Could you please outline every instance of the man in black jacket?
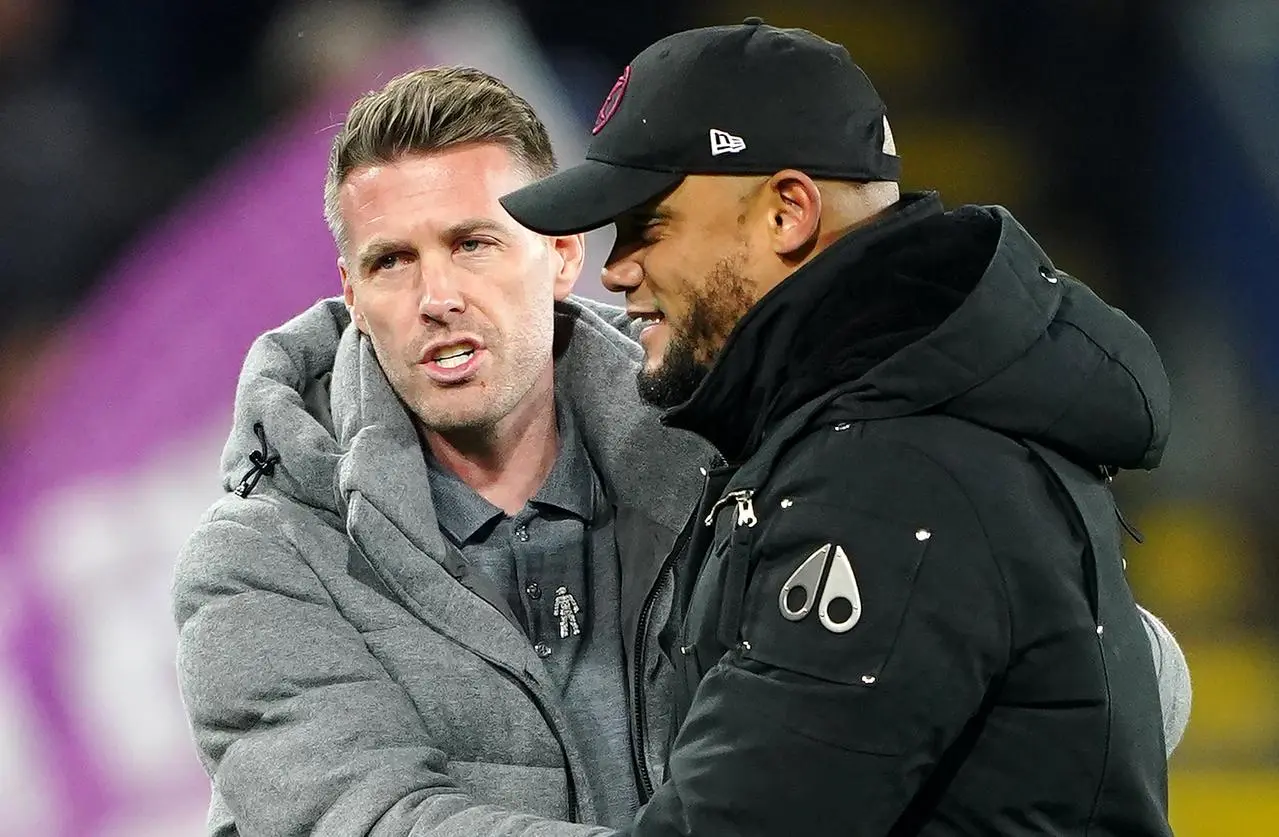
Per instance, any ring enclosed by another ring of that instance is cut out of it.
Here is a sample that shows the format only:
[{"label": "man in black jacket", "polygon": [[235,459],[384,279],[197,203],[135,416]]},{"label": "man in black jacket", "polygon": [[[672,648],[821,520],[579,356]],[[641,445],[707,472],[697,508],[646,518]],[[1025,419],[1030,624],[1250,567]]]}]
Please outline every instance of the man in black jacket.
[{"label": "man in black jacket", "polygon": [[1125,579],[1118,514],[1107,485],[1117,469],[1155,467],[1169,432],[1169,386],[1153,344],[1137,325],[1058,269],[1005,209],[971,206],[945,211],[935,194],[898,195],[899,164],[881,100],[845,50],[803,30],[777,30],[752,17],[743,24],[679,33],[647,49],[626,69],[601,109],[587,163],[502,198],[514,218],[544,234],[568,234],[616,222],[619,237],[605,273],[606,286],[626,293],[631,313],[647,322],[641,392],[667,409],[664,421],[712,441],[726,463],[709,474],[701,508],[683,535],[685,560],[672,563],[678,616],[665,635],[666,650],[684,669],[680,730],[662,783],[632,828],[636,835],[1093,835],[1169,835],[1164,730],[1146,628]]}]

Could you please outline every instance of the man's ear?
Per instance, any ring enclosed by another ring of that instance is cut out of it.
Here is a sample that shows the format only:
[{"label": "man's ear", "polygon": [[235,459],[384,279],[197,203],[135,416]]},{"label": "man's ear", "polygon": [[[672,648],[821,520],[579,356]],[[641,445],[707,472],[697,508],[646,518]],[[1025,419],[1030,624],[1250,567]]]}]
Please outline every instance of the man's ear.
[{"label": "man's ear", "polygon": [[561,302],[570,295],[583,267],[586,251],[585,238],[583,234],[547,237],[551,249],[552,265],[556,270],[554,282],[554,299]]},{"label": "man's ear", "polygon": [[353,321],[361,332],[367,334],[367,329],[364,315],[358,312],[351,280],[344,258],[339,258],[337,263],[343,291],[344,302]]},{"label": "man's ear", "polygon": [[769,178],[765,188],[769,227],[769,238],[776,253],[786,259],[801,258],[810,250],[818,235],[822,211],[822,197],[817,184],[806,174],[794,169],[780,171]]}]

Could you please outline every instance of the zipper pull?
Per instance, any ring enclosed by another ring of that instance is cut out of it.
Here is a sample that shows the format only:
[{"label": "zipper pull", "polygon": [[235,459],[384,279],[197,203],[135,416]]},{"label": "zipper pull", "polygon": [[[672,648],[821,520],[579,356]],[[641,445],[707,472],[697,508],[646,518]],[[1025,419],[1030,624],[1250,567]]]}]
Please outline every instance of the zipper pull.
[{"label": "zipper pull", "polygon": [[714,504],[704,520],[704,525],[709,527],[713,525],[716,514],[723,506],[735,499],[732,494],[720,497]]},{"label": "zipper pull", "polygon": [[737,523],[752,526],[757,522],[751,500],[753,489],[744,489],[731,492],[718,499],[703,522],[707,527],[712,526],[719,510],[729,503],[734,501],[738,508]]}]

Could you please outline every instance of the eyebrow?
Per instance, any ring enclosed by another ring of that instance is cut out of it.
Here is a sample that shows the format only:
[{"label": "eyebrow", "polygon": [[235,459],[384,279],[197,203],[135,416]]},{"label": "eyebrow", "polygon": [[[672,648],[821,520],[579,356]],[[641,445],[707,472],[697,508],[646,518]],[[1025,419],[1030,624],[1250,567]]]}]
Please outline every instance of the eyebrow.
[{"label": "eyebrow", "polygon": [[445,241],[453,241],[482,232],[486,232],[503,235],[510,235],[510,229],[499,221],[494,219],[477,217],[463,220],[444,229],[441,233],[440,238]]},{"label": "eyebrow", "polygon": [[387,255],[411,249],[406,242],[390,239],[374,239],[361,248],[357,260],[361,275],[367,275],[380,259]]},{"label": "eyebrow", "polygon": [[[476,217],[465,219],[447,227],[440,232],[440,240],[451,242],[484,232],[507,236],[511,234],[508,227],[493,219]],[[357,263],[362,274],[368,274],[380,259],[394,253],[414,250],[413,246],[404,240],[376,238],[365,244],[357,256]]]}]

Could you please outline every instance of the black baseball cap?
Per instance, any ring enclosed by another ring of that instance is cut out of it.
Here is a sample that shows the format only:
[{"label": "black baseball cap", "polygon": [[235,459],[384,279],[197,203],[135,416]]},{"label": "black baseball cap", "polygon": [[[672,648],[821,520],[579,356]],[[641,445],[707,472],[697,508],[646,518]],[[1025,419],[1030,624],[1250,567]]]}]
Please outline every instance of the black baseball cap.
[{"label": "black baseball cap", "polygon": [[512,217],[531,230],[551,236],[590,231],[674,187],[688,174],[772,174],[786,168],[797,168],[812,177],[857,181],[897,181],[901,162],[893,152],[884,103],[864,72],[855,64],[846,49],[803,29],[778,29],[753,16],[741,24],[694,29],[670,35],[645,49],[627,66],[600,107],[584,162],[506,195],[500,201]]}]

